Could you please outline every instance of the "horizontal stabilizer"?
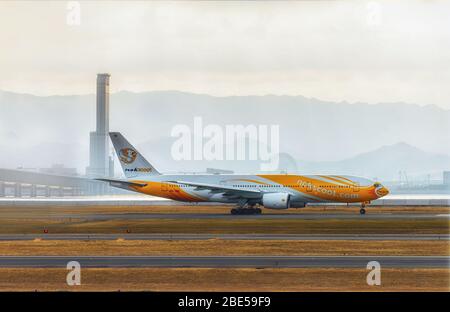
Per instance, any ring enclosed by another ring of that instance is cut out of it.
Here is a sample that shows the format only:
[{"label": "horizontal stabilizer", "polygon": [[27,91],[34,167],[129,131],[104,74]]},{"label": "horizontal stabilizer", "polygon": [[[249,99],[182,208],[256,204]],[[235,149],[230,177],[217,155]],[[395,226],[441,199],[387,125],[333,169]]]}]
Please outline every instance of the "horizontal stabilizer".
[{"label": "horizontal stabilizer", "polygon": [[109,182],[111,186],[112,186],[125,189],[130,189],[128,188],[132,186],[137,187],[143,187],[147,185],[146,183],[139,183],[121,180],[107,179],[94,179],[97,180],[105,182]]}]

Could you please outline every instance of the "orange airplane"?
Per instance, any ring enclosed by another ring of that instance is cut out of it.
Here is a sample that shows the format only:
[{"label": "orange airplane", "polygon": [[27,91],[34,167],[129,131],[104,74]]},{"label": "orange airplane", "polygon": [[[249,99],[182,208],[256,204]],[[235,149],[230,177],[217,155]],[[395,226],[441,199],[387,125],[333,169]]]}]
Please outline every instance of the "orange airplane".
[{"label": "orange airplane", "polygon": [[361,203],[360,213],[365,214],[365,205],[388,194],[388,189],[379,183],[362,177],[343,175],[307,175],[273,174],[250,175],[200,174],[187,175],[183,174],[160,174],[119,132],[111,132],[110,136],[127,180],[97,179],[109,183],[113,186],[145,194],[186,202],[209,202],[232,203],[237,204],[236,208],[231,209],[231,214],[261,214],[261,209],[255,206],[260,205],[268,209],[277,209],[300,208],[304,207],[309,203]]}]

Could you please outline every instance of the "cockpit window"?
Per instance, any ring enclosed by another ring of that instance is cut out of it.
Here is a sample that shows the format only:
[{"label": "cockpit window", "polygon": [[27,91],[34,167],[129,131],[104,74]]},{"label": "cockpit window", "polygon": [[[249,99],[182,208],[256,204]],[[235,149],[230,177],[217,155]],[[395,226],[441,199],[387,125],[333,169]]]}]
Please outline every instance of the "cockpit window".
[{"label": "cockpit window", "polygon": [[374,187],[378,187],[382,185],[379,183],[374,183]]}]

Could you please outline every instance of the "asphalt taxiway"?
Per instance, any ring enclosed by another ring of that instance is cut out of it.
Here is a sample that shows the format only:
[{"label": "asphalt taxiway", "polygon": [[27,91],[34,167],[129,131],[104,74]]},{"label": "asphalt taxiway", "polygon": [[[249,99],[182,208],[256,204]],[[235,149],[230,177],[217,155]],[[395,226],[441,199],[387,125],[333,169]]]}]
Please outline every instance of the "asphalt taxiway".
[{"label": "asphalt taxiway", "polygon": [[93,213],[79,214],[49,214],[45,217],[59,219],[70,218],[96,221],[113,220],[135,220],[158,219],[227,219],[231,220],[248,219],[292,219],[315,220],[324,220],[328,219],[339,220],[351,220],[360,219],[368,220],[407,219],[417,220],[418,219],[450,219],[450,214],[426,213],[378,213],[361,215],[357,212],[354,214],[349,213],[331,214],[324,212],[319,213],[285,213],[287,214],[264,213],[260,215],[237,215],[225,214],[203,213],[180,213],[176,214],[168,213],[135,213],[97,214]]},{"label": "asphalt taxiway", "polygon": [[369,262],[374,261],[379,262],[381,267],[398,268],[450,268],[450,257],[446,256],[200,256],[196,257],[190,256],[78,256],[0,256],[0,267],[6,268],[20,267],[65,268],[70,261],[78,261],[82,268],[106,268],[160,267],[179,267],[187,268],[191,267],[214,268],[296,268],[366,268]]},{"label": "asphalt taxiway", "polygon": [[[128,195],[85,196],[52,198],[40,197],[16,198],[10,197],[0,198],[0,206],[23,205],[37,206],[35,205],[82,206],[104,205],[113,206],[170,206],[174,205],[181,206],[189,206],[193,204],[178,202],[167,199],[145,195],[133,194]],[[382,198],[374,201],[370,205],[379,206],[450,206],[450,194],[390,194]],[[206,205],[211,206],[224,205],[219,203],[197,203],[198,206]]]},{"label": "asphalt taxiway", "polygon": [[22,241],[39,239],[48,240],[62,240],[66,241],[77,240],[87,241],[90,240],[115,240],[119,239],[134,240],[208,240],[212,239],[233,240],[289,240],[293,241],[330,240],[355,240],[378,241],[387,241],[398,240],[403,241],[407,240],[422,241],[439,240],[450,241],[450,234],[335,234],[331,235],[327,234],[138,234],[128,233],[126,234],[0,234],[0,241]]}]

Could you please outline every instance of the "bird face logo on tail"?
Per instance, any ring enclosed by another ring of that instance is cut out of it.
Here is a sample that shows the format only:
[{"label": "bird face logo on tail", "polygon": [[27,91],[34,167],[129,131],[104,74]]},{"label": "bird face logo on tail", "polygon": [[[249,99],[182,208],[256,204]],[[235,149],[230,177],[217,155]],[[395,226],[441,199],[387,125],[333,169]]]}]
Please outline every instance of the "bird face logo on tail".
[{"label": "bird face logo on tail", "polygon": [[119,157],[122,162],[128,164],[130,164],[134,162],[137,156],[137,152],[134,150],[130,148],[124,148],[120,150],[120,153]]}]

